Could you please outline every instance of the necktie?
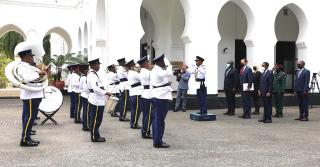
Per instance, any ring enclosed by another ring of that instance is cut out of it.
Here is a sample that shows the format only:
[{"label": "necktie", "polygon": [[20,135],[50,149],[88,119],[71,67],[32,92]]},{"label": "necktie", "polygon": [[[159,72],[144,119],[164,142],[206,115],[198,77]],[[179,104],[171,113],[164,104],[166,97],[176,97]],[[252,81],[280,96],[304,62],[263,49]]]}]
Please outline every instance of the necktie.
[{"label": "necktie", "polygon": [[243,75],[244,73],[244,71],[243,66],[240,71],[240,75]]}]

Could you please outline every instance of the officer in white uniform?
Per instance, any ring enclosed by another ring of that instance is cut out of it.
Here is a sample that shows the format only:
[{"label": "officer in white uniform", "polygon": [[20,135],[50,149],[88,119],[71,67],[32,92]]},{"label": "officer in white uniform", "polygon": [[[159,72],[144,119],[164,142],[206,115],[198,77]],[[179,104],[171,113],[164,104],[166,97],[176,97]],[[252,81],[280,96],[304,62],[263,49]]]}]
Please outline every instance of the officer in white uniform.
[{"label": "officer in white uniform", "polygon": [[152,104],[154,108],[154,119],[152,123],[153,142],[153,146],[156,148],[168,148],[169,146],[168,144],[162,141],[163,136],[165,128],[165,120],[167,113],[169,109],[169,103],[171,99],[172,101],[172,94],[171,81],[170,79],[173,73],[172,68],[170,64],[164,54],[160,56],[156,57],[153,61],[155,65],[150,74],[150,82],[152,86],[151,94],[152,96]]},{"label": "officer in white uniform", "polygon": [[81,98],[82,110],[83,108],[82,117],[82,126],[83,124],[82,130],[85,131],[90,131],[89,119],[89,115],[88,108],[89,107],[88,102],[89,93],[90,93],[88,88],[87,81],[87,75],[89,68],[90,67],[86,64],[84,64],[80,66],[81,72],[82,74],[80,78],[80,85],[81,95],[80,93]]},{"label": "officer in white uniform", "polygon": [[80,63],[78,63],[74,65],[74,72],[72,74],[70,82],[71,88],[72,91],[74,96],[73,96],[75,104],[73,109],[73,113],[75,116],[75,123],[82,123],[80,116],[81,116],[81,107],[82,107],[81,103],[81,99],[80,92],[81,94],[80,85],[80,75],[81,77]]},{"label": "officer in white uniform", "polygon": [[[107,75],[108,83],[108,89],[107,87],[108,92],[112,93],[115,97],[120,98],[120,94],[119,87],[120,81],[116,72],[116,68],[114,64],[112,64],[107,67],[108,71]],[[114,111],[111,111],[111,117],[119,117],[117,113],[118,112],[120,112],[120,106],[118,103]]]},{"label": "officer in white uniform", "polygon": [[67,87],[67,91],[69,95],[70,99],[70,118],[75,118],[75,114],[74,116],[73,111],[75,104],[72,91],[71,88],[71,83],[70,85],[71,78],[73,71],[73,64],[69,65],[67,67],[69,71],[69,75],[68,73],[67,78],[65,82],[65,83]]},{"label": "officer in white uniform", "polygon": [[119,87],[120,93],[119,106],[120,104],[120,112],[119,121],[125,121],[125,122],[129,121],[126,117],[127,112],[129,108],[129,95],[128,76],[128,71],[126,66],[126,62],[125,58],[122,58],[117,60],[119,65],[117,69],[117,74],[120,81]]},{"label": "officer in white uniform", "polygon": [[87,80],[88,88],[90,92],[88,100],[89,104],[90,120],[91,140],[93,142],[106,142],[105,138],[101,137],[99,132],[99,128],[101,124],[103,119],[103,115],[105,104],[106,98],[107,96],[111,96],[111,94],[107,92],[103,86],[99,76],[97,72],[99,71],[100,67],[99,57],[98,59],[93,59],[89,61],[90,70],[89,71],[87,76]]},{"label": "officer in white uniform", "polygon": [[130,124],[130,128],[135,129],[141,129],[141,126],[138,125],[138,123],[141,112],[142,103],[140,98],[144,90],[140,80],[140,76],[138,72],[137,72],[135,68],[136,65],[133,59],[127,63],[128,70],[129,68],[128,75],[128,83],[130,86],[129,97],[130,95],[130,107],[131,117]]},{"label": "officer in white uniform", "polygon": [[[38,109],[41,101],[44,96],[44,92],[42,91],[32,91],[21,89],[20,99],[23,101],[22,125],[22,136],[20,144],[20,146],[24,147],[37,146],[40,142],[31,139],[31,133],[32,127],[39,109]],[[20,78],[22,78],[23,82],[31,86],[42,86],[42,83],[37,83],[36,79],[37,80],[42,76],[47,74],[47,72],[43,71],[41,71],[37,72],[31,65],[35,64],[34,63],[34,62],[32,50],[27,47],[26,47],[17,54],[21,57],[21,62],[17,68],[17,74],[18,72]]]},{"label": "officer in white uniform", "polygon": [[141,96],[141,100],[142,104],[141,108],[143,115],[142,122],[143,126],[141,131],[142,133],[142,138],[147,139],[152,139],[151,132],[151,126],[153,117],[152,112],[151,98],[150,83],[150,72],[151,66],[150,61],[149,61],[147,56],[146,56],[137,61],[141,68],[140,75],[141,84],[143,85],[144,89],[144,90]]},{"label": "officer in white uniform", "polygon": [[204,115],[208,114],[207,113],[207,104],[206,100],[207,94],[207,89],[205,85],[206,71],[206,66],[203,64],[204,60],[202,57],[198,56],[196,56],[196,61],[195,59],[196,64],[195,66],[195,70],[193,73],[195,76],[196,82],[198,86],[197,87],[197,96],[199,103],[200,106],[200,110],[199,114]]}]

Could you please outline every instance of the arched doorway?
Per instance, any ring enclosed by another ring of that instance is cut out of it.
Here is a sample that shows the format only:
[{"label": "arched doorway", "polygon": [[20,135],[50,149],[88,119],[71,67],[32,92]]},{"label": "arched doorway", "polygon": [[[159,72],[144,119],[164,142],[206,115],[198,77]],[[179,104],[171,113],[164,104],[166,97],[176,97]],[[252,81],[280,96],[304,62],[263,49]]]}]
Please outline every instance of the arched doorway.
[{"label": "arched doorway", "polygon": [[249,26],[247,17],[245,13],[241,7],[236,3],[232,1],[228,1],[221,9],[218,18],[218,27],[221,38],[218,47],[218,90],[223,90],[224,78],[224,72],[226,68],[227,61],[234,61],[236,69],[240,69],[240,60],[247,57],[247,47],[244,41],[247,34],[248,26]]},{"label": "arched doorway", "polygon": [[275,48],[275,57],[276,63],[283,64],[284,68],[284,72],[287,73],[287,80],[286,89],[293,91],[293,82],[296,69],[295,65],[297,60],[304,60],[305,58],[303,52],[306,47],[304,42],[304,38],[306,22],[305,16],[300,8],[294,4],[290,4],[285,6],[279,11],[275,20],[275,34],[277,38],[277,42]]}]

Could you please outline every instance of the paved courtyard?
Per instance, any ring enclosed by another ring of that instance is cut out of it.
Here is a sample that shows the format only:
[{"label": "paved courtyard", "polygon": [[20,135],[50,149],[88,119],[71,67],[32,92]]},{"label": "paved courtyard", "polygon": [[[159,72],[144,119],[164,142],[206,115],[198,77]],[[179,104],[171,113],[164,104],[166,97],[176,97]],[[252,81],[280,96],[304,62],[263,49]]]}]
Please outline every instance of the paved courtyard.
[{"label": "paved courtyard", "polygon": [[[215,110],[210,112],[217,114],[217,122],[195,122],[189,120],[189,112],[185,113],[180,112],[176,113],[169,112],[166,121],[165,141],[172,146],[168,149],[156,149],[152,147],[152,140],[141,139],[139,130],[131,130],[128,123],[120,122],[106,114],[101,129],[101,134],[107,139],[107,143],[90,143],[89,132],[82,132],[80,124],[75,124],[68,117],[69,102],[67,97],[64,104],[55,117],[59,124],[48,123],[43,126],[36,126],[37,134],[34,138],[41,141],[40,146],[33,148],[21,148],[19,144],[21,131],[21,101],[16,99],[0,99],[0,166],[117,166],[121,167],[146,166],[188,166],[192,167],[199,166],[241,166],[245,167],[252,166],[293,166],[302,167],[320,166],[320,108],[311,109],[310,122],[300,122],[292,120],[298,115],[295,107],[285,108],[285,118],[273,120],[273,124],[257,123],[259,116],[254,116],[249,120],[238,119],[241,111],[237,109],[237,116],[229,117],[222,114],[225,110]],[[45,117],[40,114],[41,120]]]}]

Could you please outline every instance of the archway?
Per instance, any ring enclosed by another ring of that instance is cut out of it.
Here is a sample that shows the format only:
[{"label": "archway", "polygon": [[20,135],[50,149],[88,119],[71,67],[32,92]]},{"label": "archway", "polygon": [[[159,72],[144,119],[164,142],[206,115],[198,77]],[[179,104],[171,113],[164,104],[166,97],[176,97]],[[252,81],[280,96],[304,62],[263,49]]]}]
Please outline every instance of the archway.
[{"label": "archway", "polygon": [[142,26],[145,32],[144,36],[141,38],[140,43],[140,57],[143,57],[149,55],[153,58],[155,57],[155,49],[153,45],[155,34],[155,27],[154,22],[152,17],[148,11],[142,7],[141,6],[140,17]]},{"label": "archway", "polygon": [[0,56],[3,56],[9,59],[14,60],[15,58],[14,52],[16,45],[25,40],[24,36],[18,32],[17,32],[13,30],[9,30],[0,35]]},{"label": "archway", "polygon": [[290,4],[285,6],[279,11],[275,20],[275,34],[277,38],[277,42],[275,48],[275,57],[276,63],[283,64],[283,69],[286,74],[287,72],[287,77],[286,90],[293,90],[293,82],[296,68],[295,65],[297,59],[305,60],[304,54],[302,52],[306,47],[304,42],[306,25],[306,21],[305,16],[300,8],[294,4]]},{"label": "archway", "polygon": [[236,3],[236,1],[228,1],[221,9],[218,18],[218,27],[221,38],[218,48],[218,90],[223,90],[224,74],[226,67],[227,62],[231,60],[234,61],[236,69],[240,69],[240,60],[247,57],[247,47],[244,41],[247,35],[248,30],[250,25],[248,19],[246,12],[242,9],[243,8]]},{"label": "archway", "polygon": [[13,31],[18,33],[22,35],[24,39],[26,39],[26,35],[23,30],[19,27],[13,24],[9,24],[2,26],[0,29],[0,36],[2,36],[6,33],[10,31]]}]

